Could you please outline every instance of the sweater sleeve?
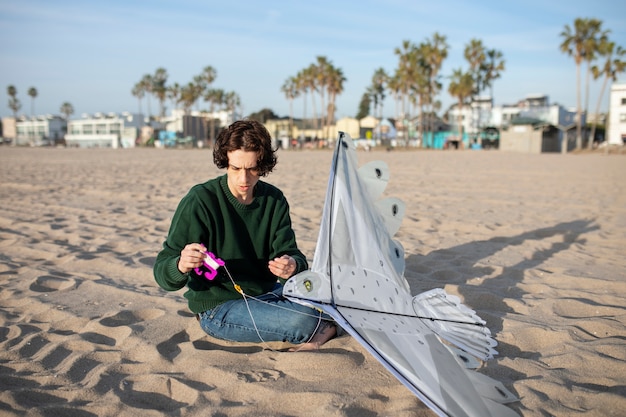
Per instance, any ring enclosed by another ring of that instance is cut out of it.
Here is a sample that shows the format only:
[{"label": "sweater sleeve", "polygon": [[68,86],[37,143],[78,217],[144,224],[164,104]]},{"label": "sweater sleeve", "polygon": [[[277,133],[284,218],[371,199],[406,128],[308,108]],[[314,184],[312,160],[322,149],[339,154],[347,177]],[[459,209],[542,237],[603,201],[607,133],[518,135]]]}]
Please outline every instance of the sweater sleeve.
[{"label": "sweater sleeve", "polygon": [[189,236],[190,224],[197,216],[197,207],[195,195],[190,192],[180,202],[173,217],[169,232],[161,250],[157,256],[153,269],[155,279],[159,286],[165,290],[170,291],[175,291],[181,289],[186,285],[188,278],[188,274],[181,273],[178,268],[178,261],[182,250],[188,243],[192,243],[193,237]]}]

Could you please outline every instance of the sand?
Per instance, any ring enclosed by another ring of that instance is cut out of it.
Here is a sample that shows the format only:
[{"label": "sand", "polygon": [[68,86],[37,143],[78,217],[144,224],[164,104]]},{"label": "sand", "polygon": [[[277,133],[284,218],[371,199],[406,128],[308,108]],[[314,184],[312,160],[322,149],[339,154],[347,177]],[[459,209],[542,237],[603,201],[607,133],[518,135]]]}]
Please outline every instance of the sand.
[{"label": "sand", "polygon": [[[209,150],[119,149],[41,149],[0,147],[0,415],[7,416],[361,416],[434,416],[350,336],[337,337],[316,352],[286,353],[259,345],[227,343],[206,337],[187,308],[182,292],[166,293],[155,284],[151,269],[177,203],[191,186],[217,174]],[[406,276],[414,294],[439,286],[460,297],[483,317],[499,342],[499,356],[484,365],[480,371],[498,379],[521,399],[511,407],[524,416],[624,416],[626,410],[626,155],[531,155],[486,151],[395,151],[358,152],[359,164],[375,159],[387,160],[392,178],[385,195],[401,197],[407,204],[406,216],[397,237],[406,249]],[[278,168],[266,179],[282,188],[290,202],[300,248],[311,260],[315,246],[331,158],[330,151],[280,151]]]}]

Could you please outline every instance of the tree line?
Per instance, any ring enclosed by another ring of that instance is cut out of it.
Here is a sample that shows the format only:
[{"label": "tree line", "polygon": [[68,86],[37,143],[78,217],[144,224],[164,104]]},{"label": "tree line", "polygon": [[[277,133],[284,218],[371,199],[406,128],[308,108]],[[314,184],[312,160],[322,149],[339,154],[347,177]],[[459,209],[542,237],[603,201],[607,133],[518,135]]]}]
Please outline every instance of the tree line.
[{"label": "tree line", "polygon": [[[449,51],[446,37],[436,32],[429,38],[418,44],[405,39],[394,51],[398,59],[396,68],[389,73],[382,67],[375,70],[371,82],[362,96],[356,118],[360,119],[370,114],[378,118],[383,118],[383,104],[387,93],[391,94],[396,104],[396,119],[411,119],[413,113],[417,108],[420,120],[429,120],[432,128],[435,113],[441,109],[441,103],[437,98],[443,88],[441,69]],[[343,92],[343,85],[346,79],[341,70],[337,68],[324,56],[317,56],[316,61],[293,76],[288,77],[281,88],[290,104],[290,126],[293,117],[292,106],[293,100],[302,96],[306,120],[306,100],[310,97],[316,128],[321,130],[326,134],[334,118],[336,97]],[[505,67],[502,52],[486,48],[480,40],[472,39],[465,49],[465,57],[470,65],[468,70],[457,69],[451,74],[448,92],[457,99],[460,107],[468,103],[468,99],[477,97],[484,89],[492,87],[493,81],[498,78]],[[425,123],[418,123],[420,137],[422,136]],[[319,114],[315,97],[319,95]]]},{"label": "tree line", "polygon": [[[154,96],[159,104],[159,119],[164,118],[166,111],[166,100],[170,100],[173,108],[181,107],[186,115],[201,100],[209,104],[209,113],[221,110],[235,112],[237,108],[241,107],[241,99],[235,91],[227,91],[211,86],[217,77],[217,70],[211,66],[206,66],[201,73],[195,76],[187,84],[181,85],[177,82],[167,85],[168,75],[166,68],[157,68],[154,74],[145,74],[134,86],[131,91],[132,95],[139,100],[139,113],[142,113],[141,101],[146,98],[148,109],[148,116],[151,117],[150,96]],[[210,118],[210,140],[214,141],[215,127],[215,118]]]},{"label": "tree line", "polygon": [[[18,116],[17,114],[22,107],[21,101],[17,97],[17,88],[13,85],[9,85],[7,88],[7,94],[9,97],[8,106],[13,113],[15,120]],[[61,114],[65,115],[66,122],[69,122],[69,119],[74,112],[73,106],[68,102],[64,102],[61,106],[59,110]],[[35,99],[38,95],[38,90],[34,87],[30,87],[26,93],[31,97],[31,118],[35,113]]]},{"label": "tree line", "polygon": [[[384,99],[390,94],[395,103],[396,120],[409,119],[417,112],[419,137],[423,137],[424,131],[432,131],[437,112],[441,110],[441,102],[438,98],[442,91],[444,78],[449,79],[447,91],[455,100],[459,109],[469,105],[488,89],[493,98],[493,82],[499,78],[505,69],[503,51],[487,48],[480,39],[472,39],[465,45],[464,52],[467,68],[454,68],[446,77],[440,72],[450,50],[446,36],[436,32],[418,44],[406,39],[394,51],[397,61],[396,67],[388,72],[382,67],[375,69],[370,84],[363,93],[356,116],[357,120],[370,114],[382,119]],[[582,148],[582,113],[588,114],[589,90],[590,79],[603,79],[596,109],[597,115],[608,82],[618,80],[618,75],[626,71],[626,50],[609,38],[610,30],[603,29],[603,21],[593,18],[576,18],[572,26],[566,24],[561,34],[560,51],[572,57],[576,65],[577,117],[576,148]],[[211,66],[207,66],[187,84],[169,83],[167,69],[160,67],[152,74],[146,74],[132,87],[131,94],[138,99],[140,114],[144,98],[147,103],[148,116],[151,117],[150,97],[155,97],[159,104],[159,119],[165,116],[167,99],[171,101],[173,108],[182,108],[186,114],[202,100],[209,104],[209,112],[223,110],[234,112],[242,106],[238,93],[212,87],[218,72]],[[289,124],[293,126],[293,101],[303,97],[303,120],[307,120],[307,104],[310,99],[312,115],[312,128],[322,132],[323,137],[327,137],[335,117],[337,97],[343,93],[346,79],[341,68],[337,68],[326,56],[317,56],[314,62],[286,79],[280,89],[289,103]],[[16,118],[22,106],[14,84],[7,87],[10,108]],[[70,102],[64,102],[59,110],[68,119],[75,111]],[[28,91],[31,101],[31,115],[33,115],[37,88],[31,87]],[[585,103],[583,109],[581,67],[585,63]],[[595,131],[594,123],[588,142],[591,147]],[[266,108],[255,114],[274,114]],[[211,120],[211,139],[213,139],[215,121]],[[463,134],[460,114],[458,120],[459,133]]]},{"label": "tree line", "polygon": [[[449,79],[447,91],[456,101],[458,109],[468,106],[487,90],[493,99],[493,84],[505,70],[504,52],[486,47],[480,39],[471,39],[464,47],[464,56],[467,68],[456,68],[447,76],[441,74],[443,63],[447,59],[450,47],[445,36],[436,32],[432,36],[417,44],[407,39],[393,51],[398,60],[396,68],[388,73],[383,67],[375,69],[370,84],[363,93],[356,116],[357,120],[371,114],[380,119],[383,117],[383,104],[388,92],[394,101],[396,109],[396,119],[410,119],[417,110],[419,136],[423,137],[424,130],[432,131],[437,112],[441,110],[441,102],[437,99],[443,88],[443,78]],[[595,79],[604,78],[596,109],[597,115],[608,82],[617,80],[618,75],[626,70],[626,50],[609,39],[610,30],[602,29],[602,21],[591,18],[576,18],[572,27],[567,24],[561,34],[560,50],[574,58],[577,72],[577,148],[582,148],[582,118],[580,65],[586,62],[586,96],[584,112],[588,115],[589,85],[590,76]],[[280,89],[290,104],[290,127],[293,116],[292,106],[294,98],[303,97],[305,120],[307,95],[311,98],[313,117],[317,122],[316,128],[328,126],[334,117],[335,99],[343,90],[343,85],[346,80],[340,68],[335,68],[325,56],[318,56],[316,61],[293,76],[288,77]],[[457,120],[459,134],[464,134],[460,112]],[[588,142],[591,147],[595,131],[594,123]],[[318,114],[315,100],[316,94],[321,101]]]},{"label": "tree line", "polygon": [[[589,87],[590,77],[593,76],[594,80],[604,78],[596,109],[596,115],[600,110],[601,101],[608,81],[617,81],[618,75],[626,70],[626,50],[609,38],[610,30],[604,30],[602,21],[594,18],[576,18],[573,26],[565,25],[564,29],[560,34],[562,41],[560,45],[560,50],[573,58],[576,65],[577,117],[576,132],[576,149],[582,149],[582,117],[583,107],[581,103],[582,90],[581,75],[581,63],[586,62],[585,100],[584,111],[588,115]],[[594,122],[588,140],[588,147],[592,148],[596,125]],[[599,59],[599,63],[593,64]]]}]

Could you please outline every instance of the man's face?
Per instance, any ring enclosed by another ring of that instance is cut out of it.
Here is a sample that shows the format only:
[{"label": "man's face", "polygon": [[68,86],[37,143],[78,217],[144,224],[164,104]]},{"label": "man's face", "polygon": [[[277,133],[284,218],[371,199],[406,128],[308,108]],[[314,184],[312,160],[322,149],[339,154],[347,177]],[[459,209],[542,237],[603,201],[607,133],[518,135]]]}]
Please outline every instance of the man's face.
[{"label": "man's face", "polygon": [[260,177],[257,165],[259,155],[257,152],[249,151],[240,150],[231,151],[227,154],[229,164],[227,168],[227,178],[228,186],[232,194],[241,202],[245,204],[249,204],[253,201],[254,195],[254,189]]}]

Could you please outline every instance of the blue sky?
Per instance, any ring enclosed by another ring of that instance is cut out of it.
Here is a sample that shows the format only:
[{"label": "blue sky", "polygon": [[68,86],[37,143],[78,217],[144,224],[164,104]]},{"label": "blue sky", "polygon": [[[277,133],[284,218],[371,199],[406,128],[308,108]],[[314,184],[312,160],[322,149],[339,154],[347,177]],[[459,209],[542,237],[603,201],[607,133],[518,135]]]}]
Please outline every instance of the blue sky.
[{"label": "blue sky", "polygon": [[[394,49],[401,46],[403,40],[420,43],[437,32],[447,37],[450,49],[441,74],[448,77],[455,68],[468,68],[463,56],[464,47],[473,38],[481,40],[487,48],[501,50],[507,68],[494,84],[494,104],[511,104],[531,94],[548,94],[552,103],[576,106],[575,61],[559,51],[561,31],[579,17],[600,19],[614,41],[626,49],[626,3],[622,0],[567,1],[553,0],[526,0],[521,2],[448,0],[433,1],[413,0],[304,1],[120,0],[95,1],[87,0],[0,0],[0,116],[9,116],[7,85],[15,85],[22,105],[21,113],[31,115],[31,100],[26,91],[32,86],[39,90],[34,105],[36,114],[58,114],[62,103],[68,101],[74,106],[76,118],[82,113],[138,111],[138,100],[131,95],[131,89],[145,75],[163,66],[169,73],[168,83],[186,84],[208,64],[218,71],[213,87],[238,92],[246,115],[266,107],[283,116],[289,115],[289,105],[280,89],[286,79],[314,62],[317,56],[324,56],[347,77],[343,93],[337,100],[337,117],[355,116],[360,100],[376,69],[381,67],[391,74],[398,64]],[[594,112],[601,83],[596,81],[591,88],[589,110]],[[448,79],[443,78],[444,88],[439,98],[445,109],[454,101],[447,92]],[[303,104],[301,98],[294,103],[295,117],[303,117]],[[394,104],[389,98],[385,104],[385,115],[392,117],[395,113]],[[602,106],[603,111],[608,107],[608,94],[606,90]],[[157,112],[157,101],[151,100],[152,114]]]}]

